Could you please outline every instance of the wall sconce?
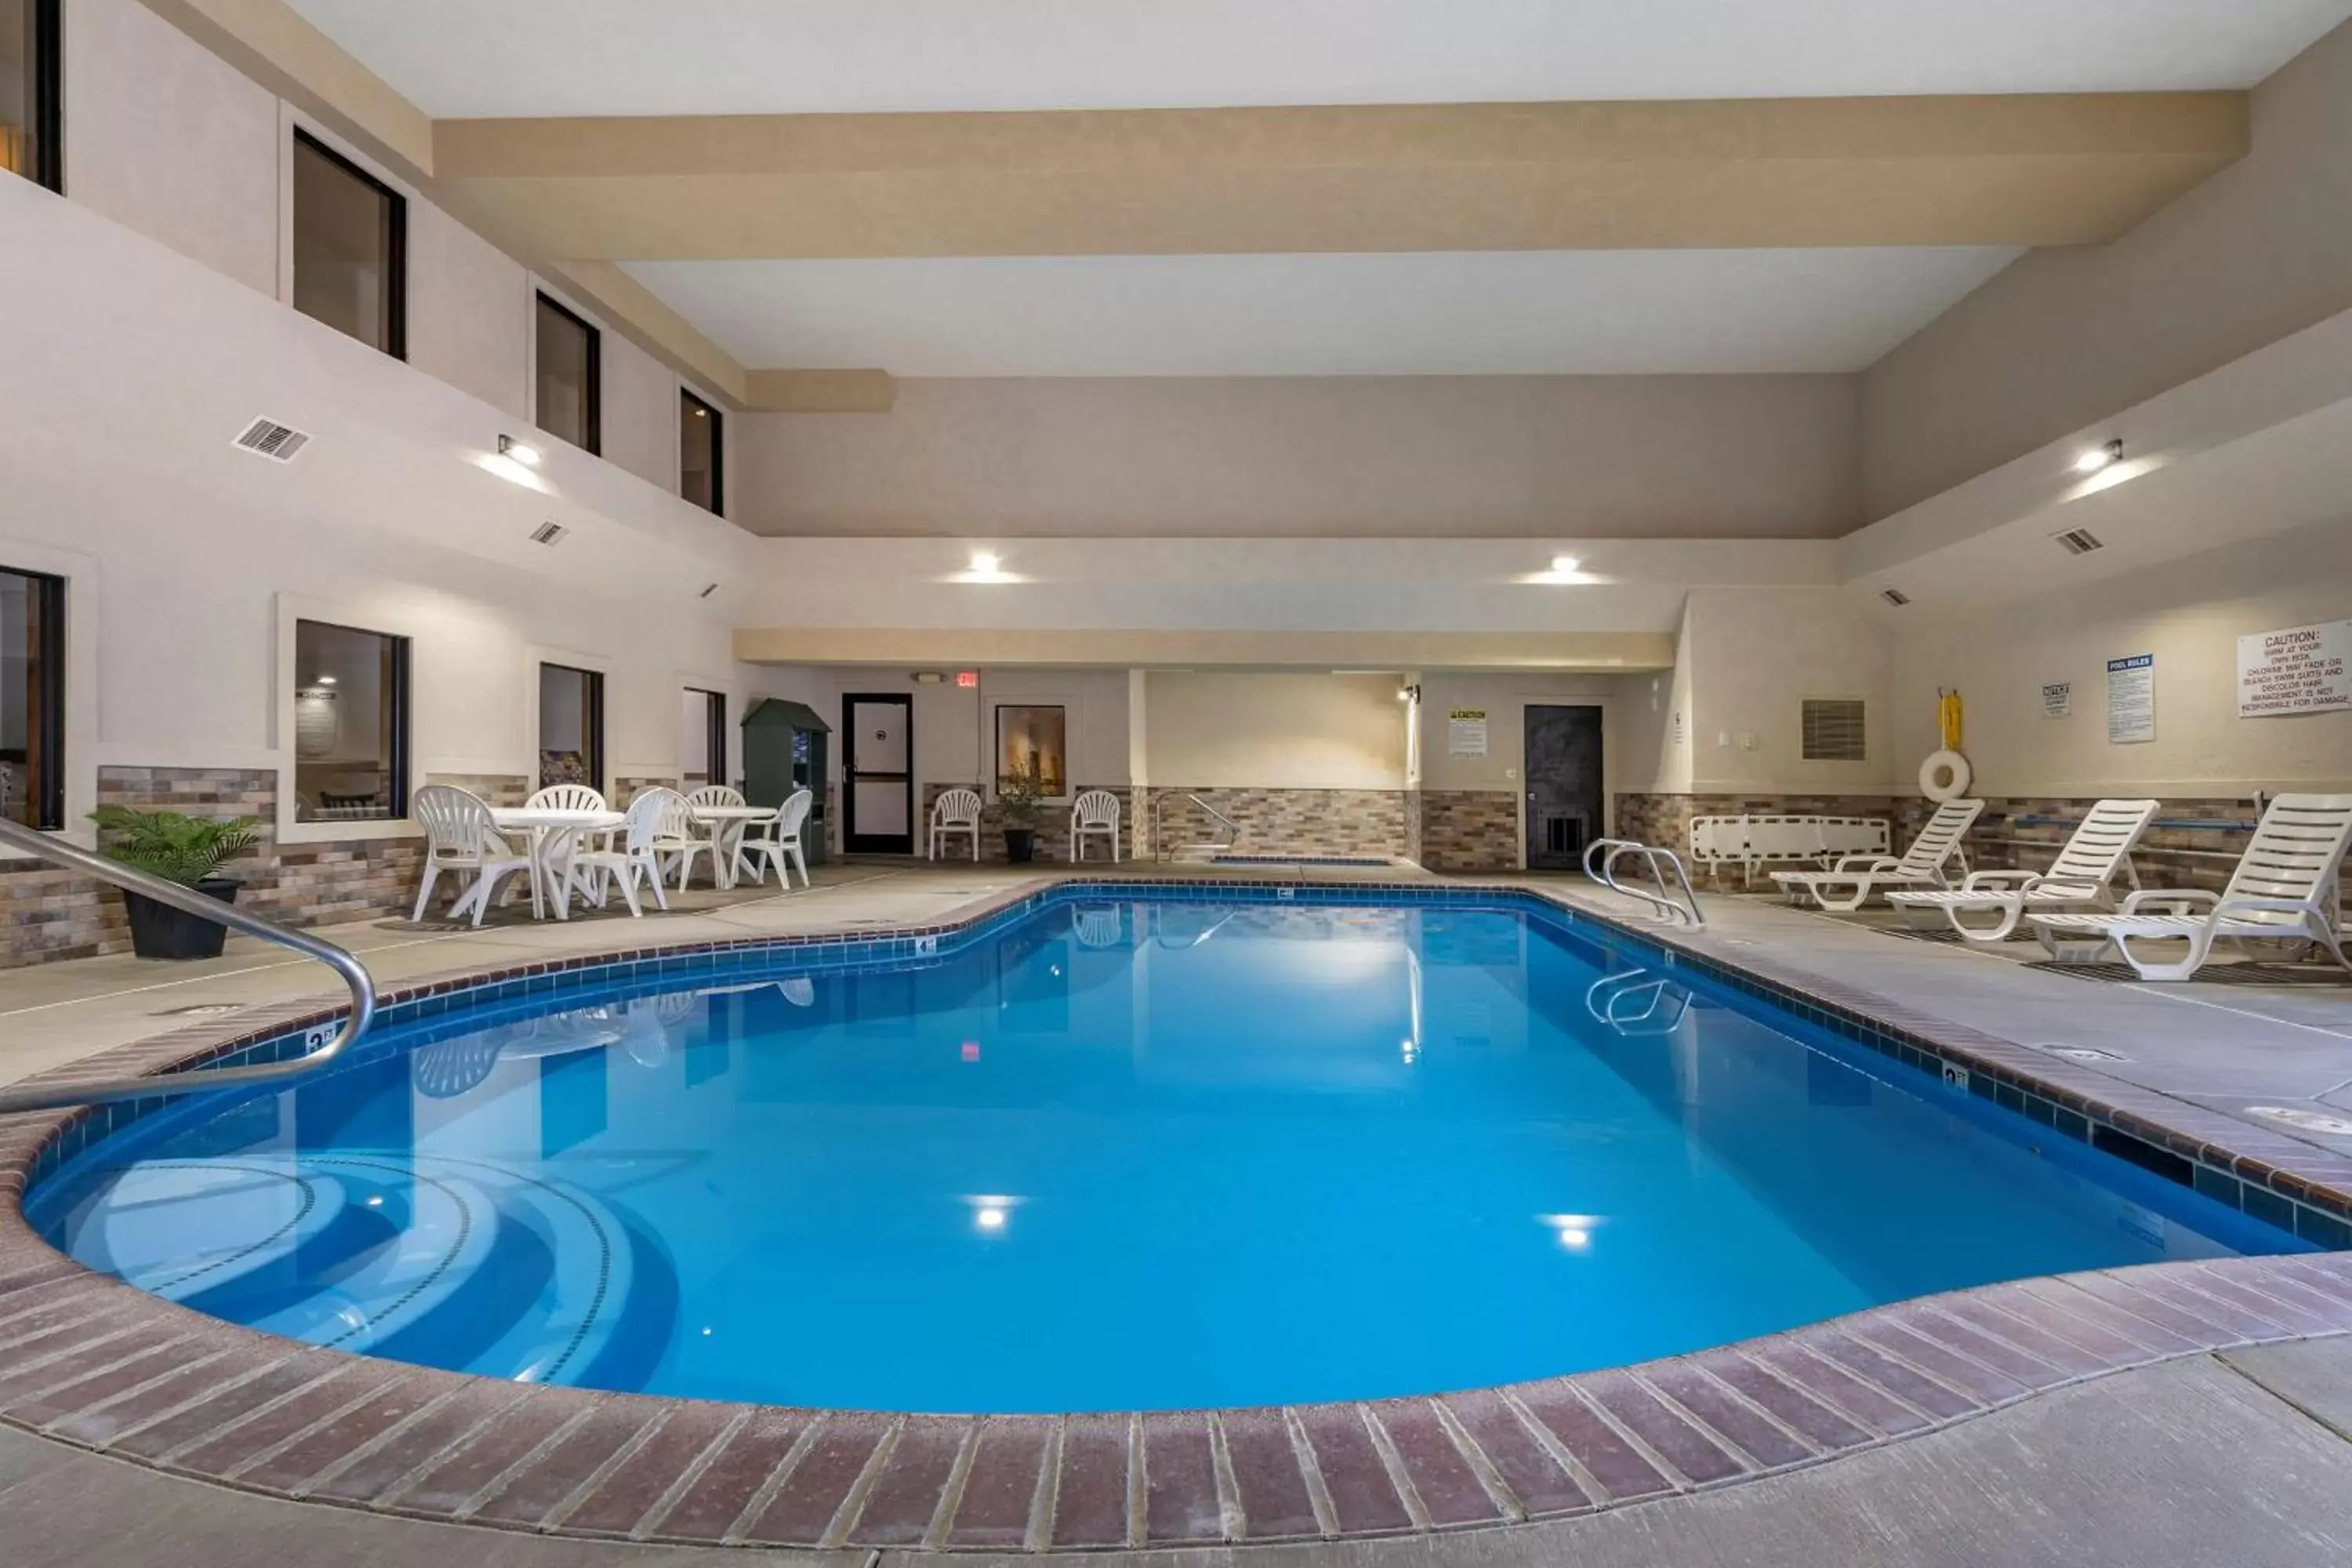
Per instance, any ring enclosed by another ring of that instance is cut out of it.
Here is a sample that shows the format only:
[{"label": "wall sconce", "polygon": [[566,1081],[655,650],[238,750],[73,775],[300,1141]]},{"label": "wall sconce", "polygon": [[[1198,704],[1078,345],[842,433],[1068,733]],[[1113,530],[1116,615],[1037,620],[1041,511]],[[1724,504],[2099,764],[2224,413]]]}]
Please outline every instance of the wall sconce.
[{"label": "wall sconce", "polygon": [[1398,700],[1408,704],[1418,704],[1422,699],[1422,688],[1417,682],[1402,687],[1397,693]]}]

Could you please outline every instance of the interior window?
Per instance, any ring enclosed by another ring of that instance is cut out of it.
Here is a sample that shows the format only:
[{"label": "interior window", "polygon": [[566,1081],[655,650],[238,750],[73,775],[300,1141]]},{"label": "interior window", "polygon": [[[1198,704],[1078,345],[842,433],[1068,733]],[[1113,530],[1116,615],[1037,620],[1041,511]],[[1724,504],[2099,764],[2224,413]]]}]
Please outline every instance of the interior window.
[{"label": "interior window", "polygon": [[719,515],[723,515],[723,416],[719,409],[688,391],[681,391],[680,419],[680,496]]},{"label": "interior window", "polygon": [[60,0],[0,0],[0,169],[56,190],[62,190]]},{"label": "interior window", "polygon": [[0,815],[25,826],[52,829],[63,826],[63,769],[62,764],[64,659],[63,580],[48,575],[0,569]]},{"label": "interior window", "polygon": [[1004,781],[1024,776],[1036,781],[1044,795],[1057,797],[1066,795],[1066,709],[1059,705],[1001,705],[996,709],[1000,787]]},{"label": "interior window", "polygon": [[536,324],[537,423],[541,429],[593,454],[601,450],[601,343],[599,331],[577,315],[542,294],[537,297]]},{"label": "interior window", "polygon": [[408,638],[308,620],[297,622],[294,710],[297,822],[396,819],[405,815],[407,792]]},{"label": "interior window", "polygon": [[347,159],[298,130],[294,148],[293,228],[294,305],[299,310],[395,357],[404,357],[404,198]]},{"label": "interior window", "polygon": [[604,790],[604,678],[601,673],[552,664],[540,666],[540,743],[539,788],[562,784],[583,784]]}]

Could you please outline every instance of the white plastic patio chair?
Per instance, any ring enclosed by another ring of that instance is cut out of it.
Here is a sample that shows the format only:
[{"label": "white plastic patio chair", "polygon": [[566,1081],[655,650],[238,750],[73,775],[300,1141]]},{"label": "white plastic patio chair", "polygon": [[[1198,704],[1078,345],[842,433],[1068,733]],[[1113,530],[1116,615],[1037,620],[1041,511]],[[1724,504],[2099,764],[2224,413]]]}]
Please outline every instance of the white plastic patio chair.
[{"label": "white plastic patio chair", "polygon": [[[2223,891],[2146,889],[2130,895],[2118,913],[2035,914],[2030,918],[2045,948],[2059,962],[2078,962],[2113,948],[2144,982],[2188,981],[2210,958],[2215,942],[2224,940],[2307,942],[2322,950],[2350,972],[2339,928],[2340,868],[2352,837],[2352,795],[2281,795],[2273,798]],[[2187,941],[2187,954],[2173,963],[2154,962],[2137,953],[2130,943],[2166,939]],[[2092,948],[2085,939],[2100,939],[2105,945]]]},{"label": "white plastic patio chair", "polygon": [[687,889],[697,856],[708,857],[713,883],[719,882],[719,832],[702,835],[691,816],[689,799],[666,787],[657,792],[668,797],[659,820],[653,847],[657,863],[666,869],[675,866],[677,890]]},{"label": "white plastic patio chair", "polygon": [[1108,790],[1087,790],[1077,796],[1073,805],[1070,825],[1069,859],[1073,864],[1084,859],[1084,843],[1088,837],[1106,838],[1114,865],[1119,860],[1119,834],[1121,805],[1118,796]]},{"label": "white plastic patio chair", "polygon": [[802,835],[813,804],[812,791],[803,788],[783,801],[773,818],[751,823],[738,851],[745,858],[738,862],[754,882],[763,882],[767,863],[775,866],[782,890],[790,891],[792,868],[798,868],[803,888],[812,885],[804,857]]},{"label": "white plastic patio chair", "polygon": [[683,813],[685,801],[673,790],[657,786],[640,793],[626,810],[625,825],[610,836],[605,845],[581,851],[574,856],[572,875],[581,879],[595,902],[602,905],[611,886],[617,885],[633,918],[642,916],[637,889],[640,879],[649,883],[658,907],[666,912],[667,908],[659,858],[665,824],[673,813]]},{"label": "white plastic patio chair", "polygon": [[[585,784],[569,783],[543,786],[527,798],[525,808],[558,811],[603,812],[612,809],[604,794]],[[562,896],[567,898],[575,885],[574,875],[581,849],[585,847],[583,836],[566,833],[554,836],[548,840],[547,863],[542,869],[551,887],[562,890]]]},{"label": "white plastic patio chair", "polygon": [[513,872],[530,872],[531,859],[499,832],[488,804],[467,791],[449,785],[426,785],[416,791],[411,804],[411,814],[426,828],[426,848],[419,895],[411,919],[422,921],[441,872],[474,873],[474,882],[451,904],[450,919],[461,918],[470,906],[473,924],[478,927],[500,880]]},{"label": "white plastic patio chair", "polygon": [[532,794],[525,803],[527,808],[565,811],[587,811],[601,812],[610,809],[605,795],[592,786],[582,784],[561,784],[544,787]]},{"label": "white plastic patio chair", "polygon": [[969,835],[972,861],[980,860],[981,795],[973,789],[959,787],[944,791],[935,802],[930,822],[928,859],[936,860],[941,858],[943,842],[947,836],[960,833]]},{"label": "white plastic patio chair", "polygon": [[1981,799],[1958,799],[1942,803],[1901,858],[1864,855],[1844,857],[1829,871],[1775,871],[1773,879],[1791,900],[1811,897],[1822,910],[1843,912],[1856,910],[1883,887],[1950,886],[1946,866],[1958,858],[1964,874],[1967,868],[1960,841],[1984,807]]},{"label": "white plastic patio chair", "polygon": [[720,784],[709,784],[698,787],[685,795],[690,805],[741,806],[747,804],[743,794],[730,786]]},{"label": "white plastic patio chair", "polygon": [[[1897,890],[1887,900],[1901,911],[1940,910],[1957,931],[1972,942],[1995,942],[2006,940],[2029,910],[2053,910],[2084,905],[2112,910],[2118,877],[2137,889],[2129,856],[2160,808],[2158,800],[2099,800],[2073,832],[2047,871],[1983,870],[1970,873],[1958,889]],[[1963,912],[1992,914],[1991,925],[1970,925]]]}]

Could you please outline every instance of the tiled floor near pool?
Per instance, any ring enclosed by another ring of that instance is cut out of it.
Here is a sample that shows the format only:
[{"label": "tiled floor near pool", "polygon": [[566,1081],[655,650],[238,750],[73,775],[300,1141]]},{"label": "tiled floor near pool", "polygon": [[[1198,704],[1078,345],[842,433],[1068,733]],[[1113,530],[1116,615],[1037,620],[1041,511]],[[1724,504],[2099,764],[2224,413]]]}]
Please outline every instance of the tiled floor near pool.
[{"label": "tiled floor near pool", "polygon": [[[1459,1400],[1323,1407],[1091,1427],[723,1416],[723,1407],[478,1386],[442,1373],[264,1352],[226,1326],[141,1321],[161,1306],[102,1281],[65,1278],[16,1246],[0,1254],[0,1419],[260,1489],[373,1501],[398,1511],[638,1537],[790,1542],[868,1552],[908,1546],[1107,1548],[1492,1525],[1423,1541],[1287,1549],[1505,1562],[1573,1552],[1607,1563],[1675,1539],[1690,1562],[1845,1561],[1828,1543],[1917,1540],[1901,1561],[2000,1562],[2000,1520],[1978,1517],[1930,1542],[1902,1513],[1929,1487],[2000,1486],[2003,1510],[2081,1521],[2064,1561],[2301,1562],[2294,1543],[2352,1525],[2312,1511],[2313,1495],[2347,1496],[2352,1449],[2342,1441],[2352,1353],[2323,1338],[2352,1327],[2345,1259],[2264,1260],[2002,1288],[1653,1367]],[[1688,952],[1887,1022],[1995,1075],[2103,1115],[2148,1141],[2339,1211],[2352,1184],[2352,1141],[2260,1113],[2352,1104],[2352,1033],[2335,1018],[2352,988],[2103,985],[1759,903],[1711,898],[1709,931],[1675,939]],[[939,922],[1011,895],[1031,879],[1004,870],[856,867],[834,868],[813,893],[728,901],[639,927],[603,921],[450,934],[383,922],[337,932],[390,984],[453,969],[497,969],[618,946]],[[233,1008],[319,994],[317,970],[246,950],[183,973],[109,959],[0,975],[0,1078],[19,1077],[167,1030],[227,1027]],[[299,1532],[315,1517],[8,1433],[0,1438],[0,1509],[53,1520],[71,1541],[79,1496],[117,1495],[107,1550],[120,1552],[125,1515],[229,1540],[268,1517]],[[562,1548],[475,1532],[461,1548],[473,1562],[663,1561],[576,1542]],[[376,1521],[385,1562],[446,1554],[451,1526]],[[234,1361],[264,1353],[215,1404],[171,1397]],[[354,1479],[404,1459],[399,1491],[372,1492]],[[2259,1500],[2296,1475],[2294,1526]],[[436,1480],[417,1443],[452,1445],[451,1476]],[[2192,1531],[2227,1529],[2212,1555],[2182,1554]],[[2228,1347],[2310,1337],[2314,1343],[2263,1352]],[[88,1317],[122,1311],[112,1340]]]}]

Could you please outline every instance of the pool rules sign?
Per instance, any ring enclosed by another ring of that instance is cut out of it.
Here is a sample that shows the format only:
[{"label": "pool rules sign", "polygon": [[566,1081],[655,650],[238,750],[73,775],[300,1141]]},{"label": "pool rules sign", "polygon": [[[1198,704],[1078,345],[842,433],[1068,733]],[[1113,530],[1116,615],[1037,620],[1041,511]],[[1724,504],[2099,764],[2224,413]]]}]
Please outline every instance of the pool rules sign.
[{"label": "pool rules sign", "polygon": [[2242,636],[2238,640],[2239,712],[2242,718],[2266,717],[2352,709],[2352,619]]}]

